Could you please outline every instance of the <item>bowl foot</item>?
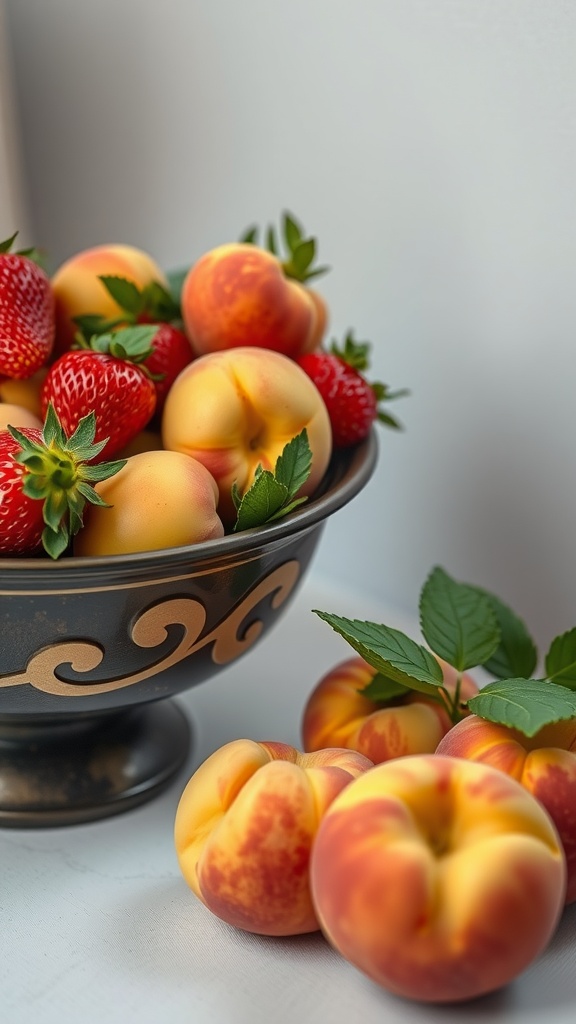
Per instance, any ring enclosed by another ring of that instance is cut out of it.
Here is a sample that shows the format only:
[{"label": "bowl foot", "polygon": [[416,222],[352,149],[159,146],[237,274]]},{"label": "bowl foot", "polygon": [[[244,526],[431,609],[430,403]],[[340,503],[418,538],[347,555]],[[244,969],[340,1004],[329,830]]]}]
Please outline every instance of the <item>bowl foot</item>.
[{"label": "bowl foot", "polygon": [[168,699],[131,709],[90,716],[23,724],[15,721],[0,720],[0,827],[30,828],[64,826],[100,819],[123,812],[155,797],[169,782],[185,761],[190,746],[190,727],[187,719],[177,705]]}]

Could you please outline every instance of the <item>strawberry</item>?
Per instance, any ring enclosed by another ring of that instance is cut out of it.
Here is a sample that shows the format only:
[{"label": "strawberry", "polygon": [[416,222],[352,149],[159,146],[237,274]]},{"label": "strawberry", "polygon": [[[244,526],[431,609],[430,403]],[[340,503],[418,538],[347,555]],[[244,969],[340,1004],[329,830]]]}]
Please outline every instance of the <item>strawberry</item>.
[{"label": "strawberry", "polygon": [[153,324],[159,327],[151,343],[152,352],[144,362],[155,382],[157,397],[157,415],[161,412],[169,389],[181,370],[192,361],[194,354],[189,341],[182,328],[180,307],[170,293],[158,282],[153,282],[140,289],[132,282],[124,278],[110,275],[101,275],[100,280],[122,311],[122,316],[114,320],[107,320],[103,317],[88,315],[75,318],[81,330],[88,330],[91,334],[106,332],[127,324]]},{"label": "strawberry", "polygon": [[10,427],[0,433],[0,492],[2,496],[0,522],[0,554],[34,556],[44,549],[54,560],[67,549],[70,539],[83,526],[83,511],[88,501],[99,506],[106,504],[92,486],[94,482],[111,477],[125,464],[123,460],[96,465],[90,464],[105,446],[105,440],[95,445],[96,419],[94,412],[83,418],[72,435],[67,438],[53,407],[49,404],[43,429]]},{"label": "strawberry", "polygon": [[153,326],[140,326],[121,329],[113,333],[93,336],[89,343],[79,335],[80,348],[67,351],[51,365],[42,386],[40,398],[42,413],[52,402],[66,432],[73,432],[84,415],[93,410],[97,412],[96,442],[107,439],[105,456],[109,457],[119,451],[146,426],[154,414],[156,403],[155,383],[143,364],[151,352],[150,343],[157,329]]},{"label": "strawberry", "polygon": [[53,348],[55,332],[55,302],[49,277],[33,258],[34,251],[9,252],[16,235],[0,244],[0,375],[17,379],[28,378],[45,364]]},{"label": "strawberry", "polygon": [[346,336],[343,348],[339,348],[335,341],[329,351],[318,351],[301,356],[296,361],[312,380],[322,395],[330,417],[334,446],[345,447],[358,443],[367,436],[374,422],[378,421],[398,430],[400,425],[394,418],[379,408],[379,403],[406,394],[405,390],[391,393],[387,386],[379,382],[371,384],[361,371],[368,367],[369,342],[355,342],[352,331]]}]

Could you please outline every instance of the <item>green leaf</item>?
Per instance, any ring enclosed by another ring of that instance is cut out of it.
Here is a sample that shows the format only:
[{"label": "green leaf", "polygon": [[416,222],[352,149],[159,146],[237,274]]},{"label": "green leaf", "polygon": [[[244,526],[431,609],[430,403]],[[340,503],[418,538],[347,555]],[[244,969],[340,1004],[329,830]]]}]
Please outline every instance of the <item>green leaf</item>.
[{"label": "green leaf", "polygon": [[388,703],[412,691],[403,684],[391,679],[381,672],[377,672],[365,688],[361,688],[358,692],[363,696],[378,703]]},{"label": "green leaf", "polygon": [[295,436],[284,448],[275,465],[275,478],[286,487],[290,498],[297,494],[308,478],[311,470],[312,456],[306,428],[303,428],[300,434]]},{"label": "green leaf", "polygon": [[237,520],[233,530],[237,531],[254,528],[265,523],[282,508],[288,497],[288,490],[286,486],[276,480],[273,473],[266,470],[257,475],[252,485],[243,496],[237,511]]},{"label": "green leaf", "polygon": [[301,226],[293,216],[287,212],[284,212],[282,224],[284,239],[289,252],[293,253],[294,251],[301,242],[303,238],[303,232]]},{"label": "green leaf", "polygon": [[278,255],[278,246],[275,229],[271,226],[269,226],[266,233],[266,247],[268,251],[274,255]]},{"label": "green leaf", "polygon": [[397,430],[402,430],[404,429],[401,423],[394,417],[390,414],[382,411],[378,411],[377,416],[378,422],[390,428]]},{"label": "green leaf", "polygon": [[307,276],[307,272],[315,257],[316,251],[316,243],[314,238],[309,238],[299,243],[291,254],[290,265],[292,269],[292,276],[301,281],[305,281]]},{"label": "green leaf", "polygon": [[170,294],[180,308],[181,302],[181,296],[183,284],[189,272],[190,268],[189,266],[182,268],[176,268],[171,270],[166,273],[166,277],[169,287]]},{"label": "green leaf", "polygon": [[29,439],[15,428],[7,427],[16,441],[22,440],[22,451],[15,453],[14,459],[24,465],[26,470],[22,477],[22,491],[30,497],[43,502],[42,513],[45,525],[42,535],[42,542],[46,551],[52,558],[56,558],[68,548],[69,539],[82,525],[82,515],[86,500],[98,504],[105,504],[89,482],[109,478],[125,464],[126,460],[95,464],[89,461],[99,454],[106,442],[91,444],[96,428],[96,417],[94,411],[82,418],[68,440],[51,402],[47,409],[41,440]]},{"label": "green leaf", "polygon": [[307,282],[319,276],[321,276],[329,272],[332,268],[328,265],[323,265],[307,271],[305,280]]},{"label": "green leaf", "polygon": [[576,693],[563,686],[544,680],[517,678],[491,682],[481,689],[479,693],[467,701],[467,706],[472,712],[488,721],[500,724],[517,730],[529,737],[534,736],[544,725],[576,717]]},{"label": "green leaf", "polygon": [[436,695],[439,687],[443,686],[443,677],[442,670],[436,659],[426,648],[412,640],[402,632],[387,626],[368,621],[352,619],[313,609],[315,613],[345,639],[364,659],[370,665],[390,679],[407,687],[431,695]]},{"label": "green leaf", "polygon": [[51,558],[56,559],[67,550],[69,542],[69,532],[62,524],[57,531],[52,530],[49,526],[45,527],[42,534],[42,543],[45,550]]},{"label": "green leaf", "polygon": [[271,522],[284,517],[301,505],[308,501],[308,496],[302,496],[282,505],[276,512],[270,515],[267,522]]},{"label": "green leaf", "polygon": [[[49,446],[54,445],[61,447],[65,446],[66,440],[65,435],[57,414],[51,400],[48,404],[44,421],[42,435],[45,444]],[[93,411],[89,415],[95,423],[95,415]]]},{"label": "green leaf", "polygon": [[179,320],[181,316],[180,304],[168,290],[158,281],[150,281],[142,290],[142,313],[155,322],[169,323]]},{"label": "green leaf", "polygon": [[423,635],[432,650],[460,672],[475,666],[481,665],[492,656],[500,643],[500,632],[495,614],[489,602],[476,588],[456,582],[441,567],[435,567],[428,577],[420,594],[420,622]]},{"label": "green leaf", "polygon": [[121,309],[135,318],[142,312],[143,306],[143,298],[141,290],[131,281],[119,276],[111,275],[99,275],[99,278],[110,295]]},{"label": "green leaf", "polygon": [[545,658],[545,665],[546,675],[548,679],[565,687],[576,690],[576,627],[556,637],[552,642],[549,650]]},{"label": "green leaf", "polygon": [[239,237],[239,242],[245,244],[256,244],[258,235],[258,227],[254,225],[247,228],[243,234]]},{"label": "green leaf", "polygon": [[19,232],[17,230],[12,236],[0,242],[0,253],[7,253],[11,251],[12,246],[16,239]]},{"label": "green leaf", "polygon": [[[89,338],[93,335],[107,332],[125,322],[125,318],[119,319],[107,319],[103,316],[99,314],[85,314],[73,318],[74,322],[78,327],[84,339]],[[76,345],[80,345],[80,340],[77,335],[75,338]],[[86,347],[84,343],[81,347]]]},{"label": "green leaf", "polygon": [[143,362],[151,353],[153,339],[158,330],[158,325],[145,325],[139,324],[121,329],[112,333],[92,337],[90,341],[90,347],[99,352],[108,353],[117,358],[137,363]]},{"label": "green leaf", "polygon": [[311,468],[312,456],[305,427],[300,433],[290,440],[284,447],[276,462],[274,473],[268,470],[264,471],[261,465],[256,466],[254,482],[242,497],[235,482],[232,487],[232,500],[237,511],[237,519],[233,528],[234,532],[259,526],[286,515],[307,499],[304,497],[296,498],[297,493],[308,478]]},{"label": "green leaf", "polygon": [[523,621],[503,602],[493,594],[479,587],[474,587],[488,601],[495,615],[500,631],[500,642],[493,655],[483,663],[485,669],[498,678],[530,678],[536,668],[538,657],[536,646]]},{"label": "green leaf", "polygon": [[239,508],[241,503],[242,497],[241,493],[236,481],[234,481],[231,490],[231,496],[236,512]]}]

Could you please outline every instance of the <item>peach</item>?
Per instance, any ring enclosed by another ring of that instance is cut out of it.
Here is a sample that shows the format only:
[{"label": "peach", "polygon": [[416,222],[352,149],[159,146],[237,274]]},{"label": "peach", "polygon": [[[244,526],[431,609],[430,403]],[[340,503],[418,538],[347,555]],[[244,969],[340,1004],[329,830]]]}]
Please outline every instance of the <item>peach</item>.
[{"label": "peach", "polygon": [[424,1002],[451,1002],[469,999],[498,989],[520,974],[546,947],[562,915],[566,882],[566,864],[557,830],[539,802],[517,781],[488,765],[432,754],[400,758],[374,767],[353,781],[332,803],[320,822],[311,856],[310,875],[313,901],[323,932],[332,945],[362,972],[394,994]]},{"label": "peach", "polygon": [[576,900],[576,718],[547,725],[530,738],[511,728],[487,721],[475,715],[470,715],[447,733],[439,744],[438,752],[493,766],[515,778],[538,799],[553,820],[561,839],[566,857],[568,874],[566,902],[571,903]]},{"label": "peach", "polygon": [[[423,753],[433,753],[442,737],[451,728],[452,724],[445,707],[414,691],[386,702],[377,702],[359,693],[372,679],[376,672],[361,657],[355,656],[341,662],[321,678],[307,700],[302,717],[303,748],[309,752],[327,746],[347,747],[361,752],[376,764],[401,756]],[[439,659],[442,666],[445,686],[453,695],[458,677],[455,669]],[[461,680],[460,696],[465,701],[479,690],[472,678],[465,673]]]},{"label": "peach", "polygon": [[41,408],[41,392],[43,383],[48,371],[48,367],[43,367],[30,377],[25,379],[14,379],[6,378],[0,379],[0,401],[28,409],[32,413],[41,420],[43,419]]},{"label": "peach", "polygon": [[202,464],[180,453],[151,450],[132,455],[115,475],[94,485],[98,494],[108,505],[90,505],[85,512],[84,526],[74,539],[74,554],[95,556],[112,555],[161,549],[197,543],[223,536],[224,527],[216,512],[218,491],[214,480]]},{"label": "peach", "polygon": [[155,280],[168,288],[165,275],[153,258],[145,252],[132,246],[121,244],[102,244],[79,252],[72,256],[59,267],[51,279],[56,302],[56,338],[53,359],[70,348],[77,330],[73,318],[80,315],[98,314],[106,318],[115,318],[121,315],[121,310],[99,279],[100,275],[124,277],[141,288]]},{"label": "peach", "polygon": [[239,347],[256,346],[274,350],[294,358],[319,344],[326,326],[327,308],[321,297],[301,283],[285,276],[280,259],[271,253],[252,244],[229,243],[217,247],[204,254],[190,269],[183,282],[181,301],[183,320],[194,351],[199,354]]},{"label": "peach", "polygon": [[320,819],[335,796],[372,763],[357,753],[344,750],[325,750],[308,755],[285,743],[238,739],[219,748],[195,772],[181,795],[175,818],[175,843],[180,869],[191,890],[217,917],[238,928],[266,935],[294,935],[319,929],[310,896],[308,872],[310,853]]},{"label": "peach", "polygon": [[186,453],[203,463],[217,480],[220,496],[218,512],[225,524],[233,522],[236,514],[231,495],[232,486],[235,482],[242,494],[251,485],[258,465],[272,471],[285,445],[306,427],[312,455],[312,469],[301,494],[310,495],[316,490],[328,466],[332,447],[331,426],[326,406],[315,385],[293,360],[277,352],[251,347],[209,353],[196,359],[178,375],[168,394],[162,417],[161,431],[164,448]]},{"label": "peach", "polygon": [[27,427],[33,427],[41,430],[43,425],[43,421],[31,411],[25,407],[9,403],[0,402],[0,430],[6,429],[8,425],[18,428]]}]

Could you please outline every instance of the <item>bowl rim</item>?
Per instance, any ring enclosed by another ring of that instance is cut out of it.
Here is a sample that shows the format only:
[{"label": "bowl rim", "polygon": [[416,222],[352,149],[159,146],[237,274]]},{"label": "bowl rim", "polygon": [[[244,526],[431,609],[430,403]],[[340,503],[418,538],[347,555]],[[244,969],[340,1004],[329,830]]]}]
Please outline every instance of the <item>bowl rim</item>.
[{"label": "bowl rim", "polygon": [[53,561],[47,557],[0,557],[0,580],[27,573],[53,573],[56,580],[60,575],[79,575],[83,572],[113,572],[122,569],[149,569],[159,564],[166,565],[190,564],[213,560],[230,555],[247,554],[310,529],[347,504],[366,484],[374,472],[378,458],[378,441],[373,427],[367,438],[354,446],[334,450],[318,495],[278,521],[210,540],[182,546],[107,556],[71,556]]}]

